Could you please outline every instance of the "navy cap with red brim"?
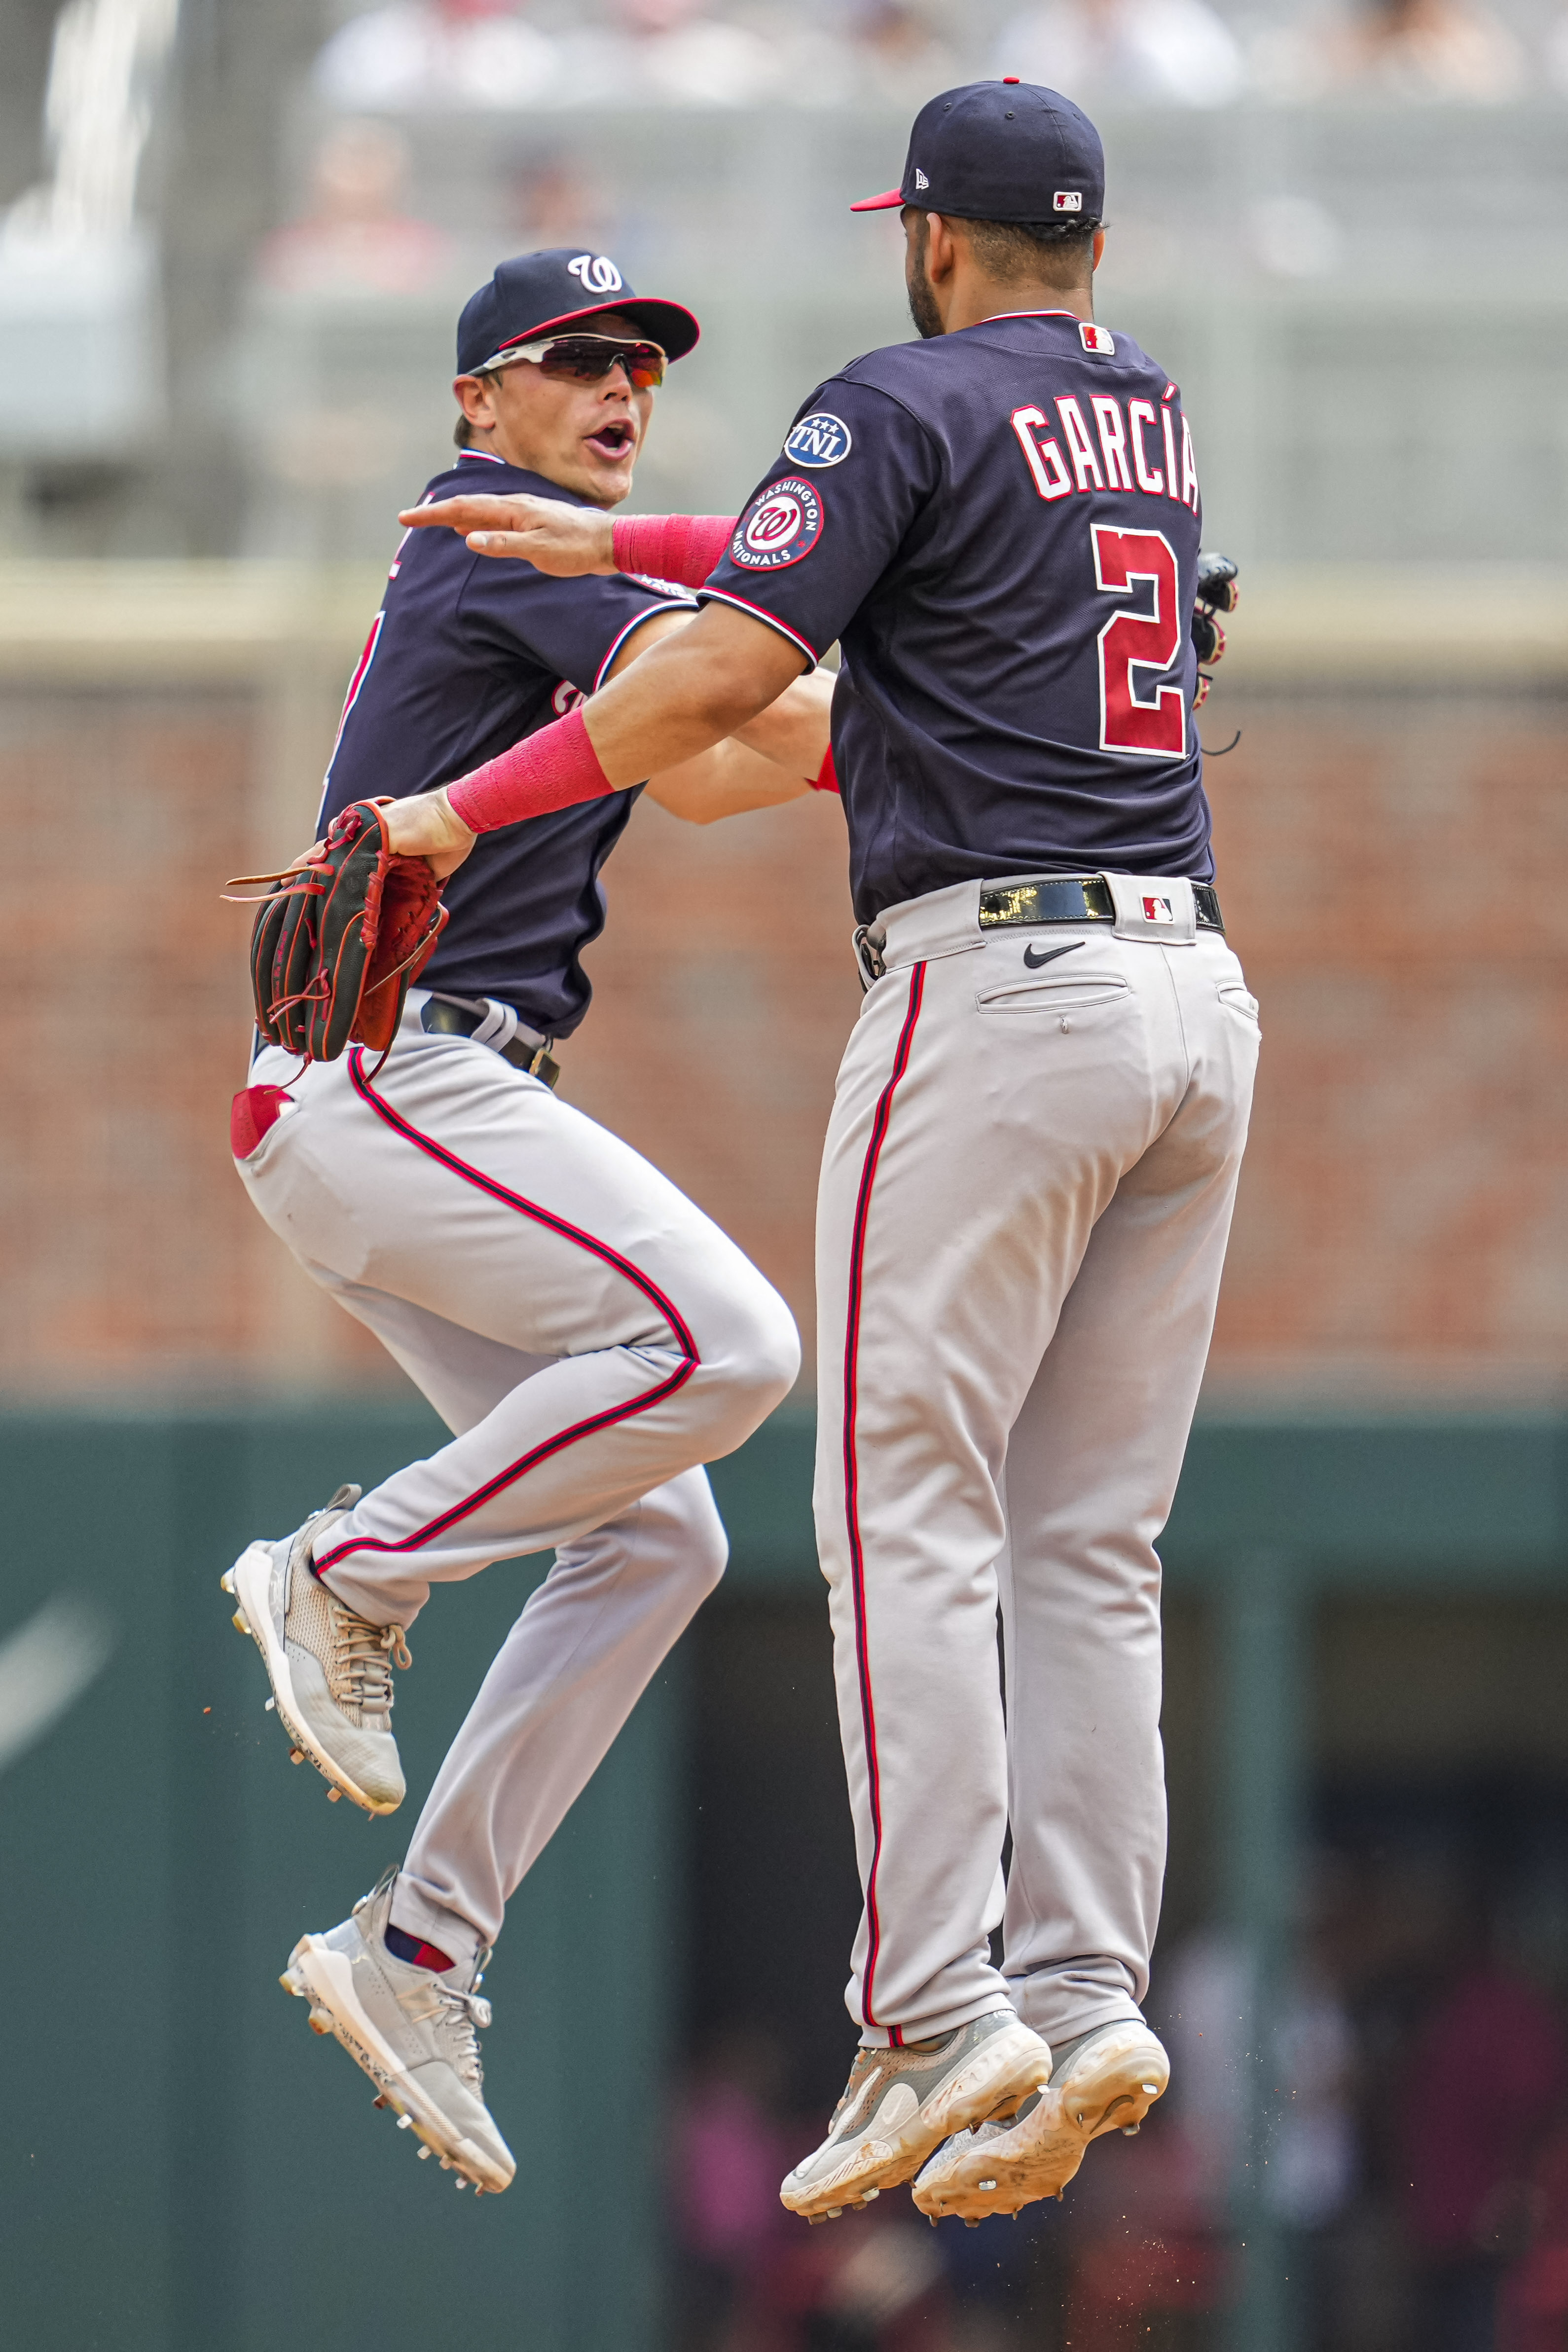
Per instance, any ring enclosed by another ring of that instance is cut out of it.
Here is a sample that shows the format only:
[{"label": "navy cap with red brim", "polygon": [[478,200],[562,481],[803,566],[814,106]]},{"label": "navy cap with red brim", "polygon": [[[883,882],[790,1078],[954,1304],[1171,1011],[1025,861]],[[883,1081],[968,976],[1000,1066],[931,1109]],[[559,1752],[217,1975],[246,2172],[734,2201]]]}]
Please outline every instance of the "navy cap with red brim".
[{"label": "navy cap with red brim", "polygon": [[1100,136],[1083,111],[1059,92],[1010,78],[973,84],[941,93],[922,109],[914,124],[903,182],[897,188],[856,202],[850,209],[863,212],[912,205],[947,216],[1017,223],[1060,219],[1098,223],[1103,210],[1104,163]]},{"label": "navy cap with red brim", "polygon": [[695,316],[683,305],[663,299],[638,295],[609,257],[578,251],[569,247],[517,257],[499,264],[489,281],[465,305],[457,327],[457,372],[469,374],[491,365],[508,350],[570,330],[591,331],[593,322],[612,313],[628,320],[635,331],[657,342],[673,362],[693,350],[701,332]]}]

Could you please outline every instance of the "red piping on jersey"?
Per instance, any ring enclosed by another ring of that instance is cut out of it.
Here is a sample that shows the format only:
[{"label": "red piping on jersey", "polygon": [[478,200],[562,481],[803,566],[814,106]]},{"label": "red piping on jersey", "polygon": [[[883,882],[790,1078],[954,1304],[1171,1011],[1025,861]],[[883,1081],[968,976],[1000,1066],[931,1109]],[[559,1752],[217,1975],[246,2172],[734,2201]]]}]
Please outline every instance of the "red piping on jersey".
[{"label": "red piping on jersey", "polygon": [[610,1246],[499,1183],[421,1132],[376,1093],[364,1070],[364,1049],[355,1046],[349,1055],[349,1073],[357,1095],[396,1133],[463,1180],[526,1217],[591,1253],[633,1285],[656,1308],[674,1335],[683,1360],[671,1375],[641,1396],[609,1408],[539,1443],[471,1495],[398,1542],[361,1538],[336,1546],[313,1561],[319,1576],[352,1553],[407,1554],[438,1537],[541,1463],[585,1436],[645,1412],[682,1388],[702,1362],[690,1329],[669,1298],[648,1276]]},{"label": "red piping on jersey", "polygon": [[635,630],[641,627],[656,615],[670,611],[693,611],[693,605],[689,601],[672,599],[652,604],[644,611],[636,614],[623,626],[604,656],[594,678],[592,691],[597,694],[605,683],[609,673],[623,646]]},{"label": "red piping on jersey", "polygon": [[[873,2027],[874,1975],[882,1941],[876,1883],[883,1843],[883,1821],[873,1699],[869,1664],[863,1552],[860,1526],[857,1449],[858,1358],[866,1234],[873,1186],[890,1119],[894,1095],[907,1067],[923,998],[925,963],[913,966],[907,1007],[888,1080],[878,1099],[859,1188],[851,1249],[844,1364],[844,1417],[843,1438],[846,1517],[859,1681],[873,1837],[865,1895],[869,1946],[861,2001],[864,2024]],[[891,2045],[904,2047],[901,2028],[888,2027]]]},{"label": "red piping on jersey", "polygon": [[819,666],[821,657],[815,650],[774,614],[750,604],[732,593],[704,586],[697,592],[701,602],[722,601],[753,615],[769,625],[806,655],[813,668]]}]

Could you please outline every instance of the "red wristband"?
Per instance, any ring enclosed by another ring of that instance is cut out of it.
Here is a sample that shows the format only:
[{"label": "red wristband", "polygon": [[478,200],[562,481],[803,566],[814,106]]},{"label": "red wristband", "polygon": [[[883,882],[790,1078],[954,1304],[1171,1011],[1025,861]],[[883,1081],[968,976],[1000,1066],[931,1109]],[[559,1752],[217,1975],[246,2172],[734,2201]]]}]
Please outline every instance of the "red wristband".
[{"label": "red wristband", "polygon": [[715,516],[632,516],[612,520],[612,557],[620,572],[636,573],[694,587],[702,585],[722,557],[736,529],[737,518]]},{"label": "red wristband", "polygon": [[477,834],[602,796],[614,790],[598,761],[580,708],[526,739],[448,787],[448,801],[464,824]]},{"label": "red wristband", "polygon": [[811,789],[821,792],[829,792],[841,794],[841,788],[836,770],[831,743],[818,774],[811,782]]}]

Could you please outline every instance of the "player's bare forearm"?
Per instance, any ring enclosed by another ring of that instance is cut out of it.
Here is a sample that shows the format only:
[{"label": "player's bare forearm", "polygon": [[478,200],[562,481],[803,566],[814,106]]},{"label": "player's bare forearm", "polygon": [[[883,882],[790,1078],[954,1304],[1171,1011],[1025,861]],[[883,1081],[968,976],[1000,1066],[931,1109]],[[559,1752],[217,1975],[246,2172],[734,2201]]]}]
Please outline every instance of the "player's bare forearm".
[{"label": "player's bare forearm", "polygon": [[829,749],[831,709],[836,677],[830,672],[819,670],[797,679],[756,718],[736,730],[734,741],[792,773],[810,779],[819,775]]},{"label": "player's bare forearm", "polygon": [[681,765],[649,777],[647,793],[674,816],[699,824],[776,805],[810,793],[810,782],[729,739]]},{"label": "player's bare forearm", "polygon": [[[797,647],[774,628],[727,604],[708,604],[693,622],[666,635],[584,706],[583,718],[594,753],[612,790],[682,765],[728,736],[753,733],[752,722],[800,678],[805,660]],[[782,724],[795,725],[792,713]]]},{"label": "player's bare forearm", "polygon": [[409,529],[449,528],[464,535],[469,546],[486,556],[525,560],[540,571],[560,578],[616,572],[610,513],[525,494],[506,495],[473,494],[446,499],[401,512],[399,520]]}]

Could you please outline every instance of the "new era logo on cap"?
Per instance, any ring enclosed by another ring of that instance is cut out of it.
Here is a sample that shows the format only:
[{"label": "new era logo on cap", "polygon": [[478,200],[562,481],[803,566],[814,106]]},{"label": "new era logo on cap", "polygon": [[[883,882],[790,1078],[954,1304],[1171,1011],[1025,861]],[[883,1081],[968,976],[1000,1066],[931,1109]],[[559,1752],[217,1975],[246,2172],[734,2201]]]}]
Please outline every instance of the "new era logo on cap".
[{"label": "new era logo on cap", "polygon": [[1085,321],[1080,323],[1079,331],[1083,347],[1087,351],[1104,355],[1112,355],[1114,352],[1114,341],[1110,331],[1096,324]]},{"label": "new era logo on cap", "polygon": [[1056,213],[1081,212],[1082,208],[1082,195],[1081,191],[1059,191],[1054,192],[1053,208]]},{"label": "new era logo on cap", "polygon": [[916,167],[915,174],[915,184],[916,189],[924,190],[929,187],[929,181],[925,172]]}]

